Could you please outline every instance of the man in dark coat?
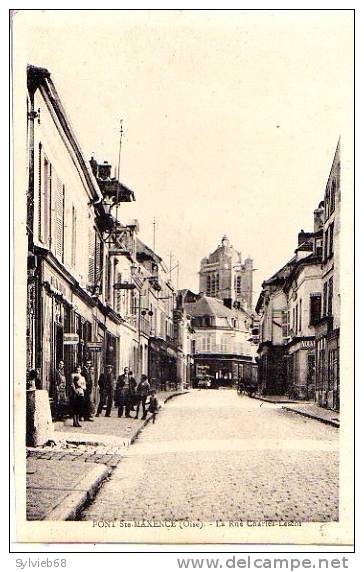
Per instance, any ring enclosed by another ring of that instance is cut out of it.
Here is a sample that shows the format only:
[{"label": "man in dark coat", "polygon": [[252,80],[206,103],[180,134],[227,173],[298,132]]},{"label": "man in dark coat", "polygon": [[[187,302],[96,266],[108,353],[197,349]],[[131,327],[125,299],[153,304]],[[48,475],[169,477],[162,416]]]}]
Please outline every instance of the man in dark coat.
[{"label": "man in dark coat", "polygon": [[106,403],[106,412],[105,417],[110,417],[112,407],[115,388],[115,378],[113,370],[113,366],[109,364],[106,367],[106,371],[100,375],[98,383],[100,392],[100,398],[97,411],[96,417],[98,417],[102,412],[104,406]]},{"label": "man in dark coat", "polygon": [[129,388],[130,404],[130,409],[131,411],[135,411],[135,406],[138,402],[139,401],[138,397],[136,393],[137,384],[136,380],[133,376],[133,372],[129,370],[128,375],[128,384]]},{"label": "man in dark coat", "polygon": [[130,418],[130,393],[128,381],[128,368],[125,366],[123,374],[119,375],[116,386],[116,398],[115,400],[118,407],[118,417],[122,417],[125,409],[125,416]]},{"label": "man in dark coat", "polygon": [[85,421],[94,421],[93,417],[94,411],[94,405],[92,397],[92,393],[94,384],[94,372],[92,366],[92,361],[88,358],[82,371],[82,375],[83,375],[86,381],[86,389],[84,395],[84,408],[83,417]]},{"label": "man in dark coat", "polygon": [[136,392],[139,399],[136,412],[135,418],[137,419],[139,414],[140,404],[142,404],[142,408],[143,412],[142,419],[145,419],[147,415],[146,406],[146,401],[151,389],[147,376],[143,374],[141,376],[141,380],[137,388]]}]

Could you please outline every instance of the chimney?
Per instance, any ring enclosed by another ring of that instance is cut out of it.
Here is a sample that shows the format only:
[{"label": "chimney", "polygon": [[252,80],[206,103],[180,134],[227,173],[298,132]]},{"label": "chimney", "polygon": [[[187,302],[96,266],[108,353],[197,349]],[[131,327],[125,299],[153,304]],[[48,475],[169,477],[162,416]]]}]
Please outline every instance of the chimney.
[{"label": "chimney", "polygon": [[110,164],[106,161],[104,161],[104,163],[98,165],[98,174],[99,178],[103,180],[110,179],[111,177],[111,164]]},{"label": "chimney", "polygon": [[93,156],[92,156],[90,160],[90,164],[92,172],[95,178],[96,176],[97,178],[97,173],[98,167],[97,162]]},{"label": "chimney", "polygon": [[314,232],[317,232],[323,228],[324,220],[324,208],[319,206],[314,212]]}]

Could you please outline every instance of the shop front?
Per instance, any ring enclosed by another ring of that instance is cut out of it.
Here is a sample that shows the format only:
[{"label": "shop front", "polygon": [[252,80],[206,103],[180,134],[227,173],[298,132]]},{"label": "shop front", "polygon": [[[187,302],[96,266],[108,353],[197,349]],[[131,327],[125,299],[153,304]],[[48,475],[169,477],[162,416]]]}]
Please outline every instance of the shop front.
[{"label": "shop front", "polygon": [[238,382],[239,378],[244,379],[245,383],[250,384],[257,384],[257,364],[248,356],[225,354],[201,354],[194,354],[194,380],[193,384],[196,388],[198,384],[200,374],[203,370],[203,375],[208,375],[211,380],[211,386],[216,388],[221,387],[232,387]]},{"label": "shop front", "polygon": [[340,338],[340,333],[339,329],[332,329],[332,317],[323,317],[316,326],[315,352],[317,365],[315,375],[315,397],[316,401],[320,406],[338,411],[340,408],[340,367],[339,360]]},{"label": "shop front", "polygon": [[286,365],[287,371],[287,395],[292,398],[306,400],[314,400],[315,396],[315,371],[316,367],[315,348],[315,340],[312,338],[299,339],[297,338],[287,345]]},{"label": "shop front", "polygon": [[163,339],[154,337],[149,339],[149,356],[148,375],[152,385],[157,388],[161,387],[162,388],[174,386],[177,386],[178,381],[177,376],[177,349]]}]

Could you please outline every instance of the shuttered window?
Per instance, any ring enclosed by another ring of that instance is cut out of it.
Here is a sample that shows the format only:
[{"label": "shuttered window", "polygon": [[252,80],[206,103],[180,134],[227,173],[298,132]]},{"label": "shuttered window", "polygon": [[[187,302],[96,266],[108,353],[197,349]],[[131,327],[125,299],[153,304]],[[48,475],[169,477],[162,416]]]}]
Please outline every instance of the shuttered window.
[{"label": "shuttered window", "polygon": [[76,259],[77,237],[77,214],[74,204],[72,207],[72,232],[71,253],[71,264],[73,268],[76,266]]},{"label": "shuttered window", "polygon": [[42,213],[42,228],[41,232],[42,236],[42,240],[48,247],[50,244],[50,236],[51,202],[52,176],[52,167],[46,156],[44,156],[43,167],[42,195],[41,207]]},{"label": "shuttered window", "polygon": [[288,311],[284,310],[282,312],[282,336],[283,338],[287,338],[289,335],[289,320]]},{"label": "shuttered window", "polygon": [[52,167],[43,151],[42,144],[39,144],[38,171],[38,235],[41,242],[47,246],[50,246],[50,228],[51,206],[52,174]]},{"label": "shuttered window", "polygon": [[63,262],[64,260],[64,204],[65,190],[64,186],[59,178],[55,176],[55,225],[54,232],[55,238],[54,245],[56,257]]},{"label": "shuttered window", "polygon": [[[122,294],[121,290],[117,290],[116,297],[116,308],[117,313],[121,314],[121,304]],[[121,283],[122,281],[122,275],[119,271],[117,274],[117,283]]]},{"label": "shuttered window", "polygon": [[100,287],[100,291],[101,293],[102,285],[102,245],[100,237],[95,233],[95,277],[94,282]]},{"label": "shuttered window", "polygon": [[42,172],[42,145],[40,142],[39,146],[38,165],[38,236],[40,241],[43,241],[42,223],[43,221],[42,213],[43,201]]},{"label": "shuttered window", "polygon": [[95,282],[95,233],[94,229],[89,229],[88,238],[88,285],[91,290],[94,286]]},{"label": "shuttered window", "polygon": [[110,291],[110,261],[108,256],[106,253],[105,258],[105,270],[106,268],[105,277],[105,298],[108,303],[110,295],[109,289]]}]

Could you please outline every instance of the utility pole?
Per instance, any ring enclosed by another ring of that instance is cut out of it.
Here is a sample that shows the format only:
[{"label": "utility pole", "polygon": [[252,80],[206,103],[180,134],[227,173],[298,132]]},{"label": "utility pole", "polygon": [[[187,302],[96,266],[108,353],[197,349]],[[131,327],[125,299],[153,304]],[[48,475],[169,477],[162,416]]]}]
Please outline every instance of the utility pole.
[{"label": "utility pole", "polygon": [[117,179],[117,185],[116,206],[116,219],[118,219],[118,215],[119,195],[119,189],[120,173],[121,153],[122,142],[123,132],[123,121],[121,118],[120,123],[120,127],[119,148],[118,158]]},{"label": "utility pole", "polygon": [[154,216],[153,221],[153,252],[155,252],[156,244],[156,220]]}]

